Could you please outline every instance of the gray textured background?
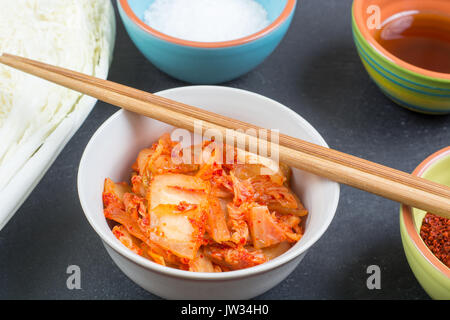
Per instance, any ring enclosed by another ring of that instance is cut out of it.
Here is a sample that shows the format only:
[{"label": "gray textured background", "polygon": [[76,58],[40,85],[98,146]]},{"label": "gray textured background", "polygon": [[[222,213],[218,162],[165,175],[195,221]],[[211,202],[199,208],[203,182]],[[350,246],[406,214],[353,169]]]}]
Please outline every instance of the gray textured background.
[{"label": "gray textured background", "polygon": [[[313,125],[333,148],[405,171],[410,172],[428,155],[450,143],[450,116],[425,116],[402,109],[383,96],[364,71],[352,42],[350,19],[351,0],[302,0],[299,5],[290,30],[278,49],[261,65],[249,74],[224,85],[253,91],[274,99],[296,111]],[[85,123],[64,150],[29,198],[0,234],[0,299],[153,299],[157,298],[134,284],[117,268],[107,254],[101,242],[84,217],[79,202],[76,187],[76,178],[79,161],[86,144],[99,125],[116,111],[115,107],[99,102]],[[428,299],[427,295],[419,285],[408,266],[402,247],[399,230],[398,204],[346,186],[342,186],[340,203],[336,216],[327,232],[311,249],[297,269],[283,283],[258,298],[265,299]],[[118,18],[117,23],[117,42],[109,79],[150,92],[186,85],[161,73],[144,58],[131,42]],[[71,264],[79,265],[82,273],[82,289],[70,291],[66,287],[66,268]],[[366,286],[366,267],[373,264],[381,266],[381,290],[368,290]]]}]

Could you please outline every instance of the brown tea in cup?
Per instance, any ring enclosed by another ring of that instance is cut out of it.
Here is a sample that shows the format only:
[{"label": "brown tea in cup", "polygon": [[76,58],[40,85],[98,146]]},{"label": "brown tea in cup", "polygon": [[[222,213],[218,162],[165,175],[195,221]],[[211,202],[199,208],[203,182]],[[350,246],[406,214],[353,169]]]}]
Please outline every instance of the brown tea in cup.
[{"label": "brown tea in cup", "polygon": [[434,12],[420,12],[412,11],[395,15],[385,21],[375,35],[377,42],[393,55],[406,62],[421,68],[436,72],[445,73],[450,73],[450,16]]}]

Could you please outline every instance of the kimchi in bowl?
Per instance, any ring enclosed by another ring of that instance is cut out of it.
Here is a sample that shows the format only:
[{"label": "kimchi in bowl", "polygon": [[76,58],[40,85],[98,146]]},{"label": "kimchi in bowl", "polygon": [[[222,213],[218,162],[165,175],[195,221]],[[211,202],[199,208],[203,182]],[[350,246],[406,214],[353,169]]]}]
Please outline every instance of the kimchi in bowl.
[{"label": "kimchi in bowl", "polygon": [[[78,175],[78,190],[81,204],[88,221],[102,240],[108,253],[121,270],[132,280],[146,290],[161,297],[172,299],[247,299],[257,296],[274,287],[288,276],[298,265],[308,250],[325,232],[334,216],[339,198],[339,184],[293,168],[290,187],[308,211],[304,225],[304,234],[290,249],[273,259],[258,265],[243,269],[221,272],[194,272],[173,268],[156,263],[132,251],[116,238],[111,229],[111,225],[105,217],[102,196],[106,177],[117,182],[130,180],[131,168],[141,150],[152,145],[165,133],[173,131],[173,127],[164,123],[132,113],[120,110],[106,121],[97,131],[88,144],[81,160]],[[266,128],[278,130],[283,133],[321,145],[328,146],[320,134],[304,119],[288,108],[268,98],[243,90],[214,86],[191,86],[161,91],[158,95],[202,108]]]}]

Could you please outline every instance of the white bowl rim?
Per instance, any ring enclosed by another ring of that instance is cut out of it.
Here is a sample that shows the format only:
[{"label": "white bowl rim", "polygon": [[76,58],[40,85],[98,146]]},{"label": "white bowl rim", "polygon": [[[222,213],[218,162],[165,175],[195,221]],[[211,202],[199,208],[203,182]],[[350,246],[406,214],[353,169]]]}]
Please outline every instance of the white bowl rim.
[{"label": "white bowl rim", "polygon": [[[88,221],[92,227],[100,237],[102,241],[124,257],[146,269],[168,276],[193,280],[213,281],[220,280],[231,280],[255,275],[267,272],[283,265],[294,259],[306,251],[314,244],[315,244],[328,228],[335,215],[339,201],[340,187],[338,183],[330,181],[333,185],[333,198],[328,199],[333,213],[323,223],[318,231],[307,241],[298,248],[291,248],[282,255],[262,264],[248,268],[239,270],[217,273],[209,273],[185,271],[160,265],[136,254],[124,246],[116,239],[112,237],[112,233],[108,234],[102,231],[102,228],[96,224],[92,217],[95,213],[91,213],[87,204],[81,196],[80,188],[81,174],[87,165],[85,156],[93,146],[92,142],[110,122],[112,122],[123,113],[128,111],[121,109],[108,118],[96,131],[89,141],[83,153],[79,167],[77,181],[77,187],[81,205],[84,213]],[[253,92],[241,89],[219,86],[196,85],[173,88],[157,92],[157,95],[169,93],[173,91],[192,90],[220,90],[234,92],[251,95],[259,99],[266,99],[273,103],[274,106],[290,113],[293,119],[301,123],[316,138],[320,141],[322,146],[328,147],[326,142],[313,126],[298,114],[289,108],[274,100]]]}]

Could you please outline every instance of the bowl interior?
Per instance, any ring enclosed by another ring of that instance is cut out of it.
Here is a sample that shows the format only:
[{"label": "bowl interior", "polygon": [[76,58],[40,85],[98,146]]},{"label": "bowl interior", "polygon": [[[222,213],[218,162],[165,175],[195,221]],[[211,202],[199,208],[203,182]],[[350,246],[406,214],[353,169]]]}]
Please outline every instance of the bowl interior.
[{"label": "bowl interior", "polygon": [[[428,168],[425,171],[422,176],[423,178],[445,185],[450,186],[450,148],[448,154],[448,155],[439,159]],[[412,211],[415,227],[417,232],[420,232],[420,230],[424,216],[427,215],[425,211],[419,209],[413,208]]]},{"label": "bowl interior", "polygon": [[[103,215],[102,193],[104,180],[107,176],[116,181],[128,181],[132,165],[139,151],[155,142],[163,133],[172,131],[173,127],[158,121],[121,110],[115,114],[102,125],[94,135],[86,148],[81,161],[78,176],[78,190],[81,203],[88,220],[103,240],[116,250],[147,267],[157,269],[161,267],[131,252],[115,239]],[[257,125],[271,129],[279,129],[283,133],[325,146],[325,141],[311,125],[293,111],[274,101],[259,95],[242,90],[215,86],[194,86],[168,90],[159,93],[159,95]],[[292,187],[310,213],[306,223],[304,236],[296,245],[283,255],[265,264],[250,269],[264,269],[288,261],[306,250],[325,232],[335,213],[339,196],[339,187],[337,183],[294,169]],[[161,271],[166,272],[192,274],[188,272],[162,267]],[[240,273],[248,271],[240,270],[226,273]],[[217,273],[208,277],[221,277]]]},{"label": "bowl interior", "polygon": [[[354,14],[358,17],[358,21],[363,21],[367,22],[370,17],[374,12],[374,11],[367,9],[372,6],[376,6],[380,8],[380,20],[382,24],[387,19],[397,14],[405,12],[426,11],[438,12],[450,15],[450,3],[446,0],[429,0],[425,1],[421,0],[407,0],[409,1],[401,0],[356,0],[355,5],[355,10]],[[370,35],[373,36],[377,30],[373,28],[369,28],[367,23],[361,23],[357,25],[362,29],[367,30]]]},{"label": "bowl interior", "polygon": [[[275,1],[271,0],[254,0],[262,5],[267,12],[268,16],[268,20],[272,23],[280,16],[284,9],[288,0],[279,0]],[[131,9],[138,18],[143,21],[144,19],[144,13],[155,0],[128,0],[128,3]]]}]

